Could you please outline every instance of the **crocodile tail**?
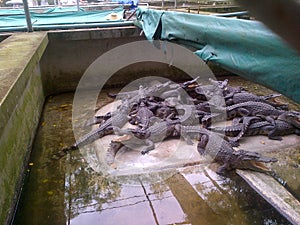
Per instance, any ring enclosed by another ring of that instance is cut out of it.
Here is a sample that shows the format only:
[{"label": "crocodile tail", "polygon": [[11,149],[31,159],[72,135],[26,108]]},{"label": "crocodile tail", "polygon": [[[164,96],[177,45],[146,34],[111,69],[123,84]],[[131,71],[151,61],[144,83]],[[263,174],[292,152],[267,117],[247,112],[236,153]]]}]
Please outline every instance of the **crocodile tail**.
[{"label": "crocodile tail", "polygon": [[71,148],[73,147],[74,148],[82,147],[88,144],[92,143],[98,139],[104,137],[105,135],[112,134],[113,132],[113,128],[112,126],[102,127],[101,126],[94,130],[93,130],[80,138]]},{"label": "crocodile tail", "polygon": [[255,116],[251,116],[249,117],[243,117],[243,125],[241,130],[237,136],[232,140],[236,142],[239,140],[245,135],[245,133],[248,129],[253,120],[259,120],[261,119]]},{"label": "crocodile tail", "polygon": [[54,154],[51,158],[53,160],[58,160],[62,158],[68,154],[70,152],[74,150],[78,149],[77,146],[73,145],[71,146],[62,148],[61,150]]},{"label": "crocodile tail", "polygon": [[289,192],[297,199],[299,199],[300,197],[298,193],[292,188],[291,187],[287,182],[287,181],[280,177],[276,172],[272,170],[269,174],[271,176]]},{"label": "crocodile tail", "polygon": [[56,153],[51,156],[50,160],[49,160],[44,164],[40,167],[43,168],[44,168],[50,165],[54,162],[57,161],[65,156],[70,152],[74,150],[79,149],[74,145],[66,147],[65,147],[60,150]]},{"label": "crocodile tail", "polygon": [[227,127],[214,127],[211,126],[207,127],[207,129],[212,131],[215,132],[220,133],[224,133],[226,131]]}]

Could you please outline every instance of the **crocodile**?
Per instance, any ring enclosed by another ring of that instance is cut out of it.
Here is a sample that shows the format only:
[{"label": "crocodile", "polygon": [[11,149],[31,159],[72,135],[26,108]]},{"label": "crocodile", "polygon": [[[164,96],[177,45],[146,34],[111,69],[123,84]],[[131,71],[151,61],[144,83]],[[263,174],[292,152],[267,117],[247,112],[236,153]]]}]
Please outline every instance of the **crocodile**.
[{"label": "crocodile", "polygon": [[260,129],[265,127],[265,130],[269,130],[274,128],[274,126],[268,122],[266,121],[262,121],[262,118],[254,116],[245,116],[241,118],[238,120],[243,122],[236,123],[234,119],[231,126],[219,127],[208,127],[209,130],[226,135],[228,137],[234,137],[229,140],[236,142],[237,142],[244,136],[251,136],[259,134],[260,130]]},{"label": "crocodile", "polygon": [[261,128],[266,131],[262,134],[267,134],[269,138],[275,140],[282,140],[281,136],[291,134],[295,134],[300,135],[300,112],[294,111],[288,111],[284,113],[280,114],[276,120],[271,119],[271,122],[269,119],[270,124],[273,125],[273,129],[270,128],[270,125],[267,125]]},{"label": "crocodile", "polygon": [[[141,128],[115,129],[116,133],[119,135],[127,135],[118,139],[111,141],[107,154],[106,160],[108,164],[112,164],[114,157],[119,150],[124,148],[128,149],[130,144],[130,148],[134,148],[143,145],[147,145],[142,149],[141,154],[145,155],[155,148],[155,143],[160,142],[169,137],[180,137],[179,126],[184,123],[190,118],[192,113],[190,108],[192,107],[184,108],[188,106],[183,106],[179,109],[186,109],[184,114],[181,118],[170,120],[172,119],[161,120],[153,124],[146,129]],[[188,144],[192,144],[192,142],[187,141]],[[125,137],[126,141],[123,141]],[[127,144],[123,145],[127,142]]]},{"label": "crocodile", "polygon": [[234,140],[236,141],[243,136],[266,135],[273,140],[282,140],[281,136],[285,135],[294,134],[300,135],[300,113],[295,111],[287,111],[278,116],[276,120],[269,121],[265,120],[263,122],[260,118],[254,117],[253,122],[249,122],[250,124],[246,128],[244,124],[238,124],[230,126],[224,127],[210,127],[210,130],[223,133],[227,136],[236,137]]},{"label": "crocodile", "polygon": [[165,104],[161,104],[161,106],[156,108],[155,112],[155,116],[163,120],[175,118],[173,117],[177,116],[177,112],[175,108],[176,107],[170,107]]},{"label": "crocodile", "polygon": [[129,121],[132,124],[136,124],[143,129],[149,128],[151,119],[152,118],[154,117],[154,114],[146,104],[146,100],[142,100],[138,107],[133,111],[130,112],[129,115],[131,117]]},{"label": "crocodile", "polygon": [[144,98],[151,96],[159,96],[166,91],[171,90],[169,89],[174,89],[178,88],[178,84],[173,85],[171,81],[167,81],[167,82],[157,84],[152,86],[146,87],[140,85],[138,90],[136,90],[125,92],[119,92],[118,94],[114,94],[110,93],[108,94],[110,97],[117,98],[121,100],[126,100],[137,97],[141,99]]},{"label": "crocodile", "polygon": [[227,114],[228,119],[231,119],[238,116],[258,116],[256,115],[263,116],[278,116],[285,112],[285,110],[276,109],[275,107],[265,103],[252,101],[248,101],[246,102],[240,103],[230,106],[225,107]]},{"label": "crocodile", "polygon": [[79,149],[79,148],[91,143],[95,141],[100,138],[110,134],[113,134],[114,130],[114,128],[112,125],[112,117],[102,122],[97,129],[93,130],[90,132],[83,136],[71,146],[64,147],[60,150],[51,156],[51,159],[42,167],[45,167],[52,162],[58,160],[62,158],[72,151]]},{"label": "crocodile", "polygon": [[278,109],[287,110],[288,108],[289,107],[285,104],[282,104],[275,102],[275,98],[276,98],[282,95],[280,94],[272,94],[265,96],[258,96],[254,94],[250,93],[246,91],[241,91],[243,92],[233,92],[225,96],[225,102],[227,106],[250,101],[258,102],[262,102],[268,104],[269,104]]},{"label": "crocodile", "polygon": [[155,143],[162,141],[167,138],[170,137],[180,137],[180,134],[177,128],[177,125],[181,123],[181,119],[178,119],[174,120],[169,120],[157,122],[152,125],[146,129],[136,128],[122,129],[124,130],[118,129],[117,134],[121,135],[125,134],[127,135],[131,135],[139,140],[135,143],[136,147],[138,145],[147,145],[142,149],[141,154],[144,154],[143,155],[147,153],[155,148]]},{"label": "crocodile", "polygon": [[100,115],[99,116],[97,115],[93,117],[95,118],[91,118],[93,119],[87,121],[85,125],[85,126],[89,126],[97,124],[99,124],[104,121],[108,119],[112,116],[111,113],[112,112],[109,112],[104,115]]},{"label": "crocodile", "polygon": [[63,157],[71,151],[79,149],[79,148],[91,143],[97,140],[98,139],[110,134],[113,134],[116,129],[119,128],[123,127],[128,121],[128,104],[123,104],[123,105],[116,110],[117,111],[112,112],[110,117],[108,117],[108,119],[102,121],[97,128],[91,131],[79,138],[74,144],[70,146],[64,147],[52,156],[52,159],[55,160],[59,159]]},{"label": "crocodile", "polygon": [[219,135],[213,132],[201,127],[197,126],[180,126],[180,131],[182,136],[187,140],[191,138],[195,138],[199,140],[197,148],[198,152],[202,155],[207,155],[211,157],[213,161],[220,164],[216,172],[219,174],[224,174],[226,171],[236,169],[243,169],[252,170],[260,172],[269,173],[270,169],[263,164],[265,163],[276,162],[278,159],[262,156],[260,153],[243,150],[241,149],[236,151],[229,142],[225,140]]},{"label": "crocodile", "polygon": [[95,141],[100,138],[110,134],[113,134],[114,130],[114,129],[112,125],[112,118],[110,118],[107,120],[102,122],[97,129],[91,131],[85,135],[79,138],[79,140],[74,143],[74,144],[70,146],[64,147],[62,149],[56,153],[51,157],[53,160],[57,160],[63,157],[71,151],[76,150],[79,148],[91,143]]},{"label": "crocodile", "polygon": [[203,99],[203,96],[209,97],[209,98],[216,94],[217,93],[221,96],[229,96],[235,94],[233,93],[238,93],[244,90],[242,87],[232,87],[228,85],[228,79],[226,79],[223,81],[217,81],[210,78],[209,79],[210,85],[204,85],[196,87],[195,88],[195,92],[200,95],[200,98]]},{"label": "crocodile", "polygon": [[227,119],[228,120],[232,119],[236,117],[249,116],[259,116],[263,118],[270,117],[274,117],[276,118],[283,113],[287,111],[283,110],[277,109],[275,107],[268,104],[261,102],[250,101],[246,102],[240,103],[234,105],[223,107],[216,107],[217,110],[220,110],[220,113],[205,116],[202,120],[202,122],[206,127],[210,125],[212,119],[214,119],[214,121],[220,121],[224,120],[224,115],[221,111],[226,111]]}]

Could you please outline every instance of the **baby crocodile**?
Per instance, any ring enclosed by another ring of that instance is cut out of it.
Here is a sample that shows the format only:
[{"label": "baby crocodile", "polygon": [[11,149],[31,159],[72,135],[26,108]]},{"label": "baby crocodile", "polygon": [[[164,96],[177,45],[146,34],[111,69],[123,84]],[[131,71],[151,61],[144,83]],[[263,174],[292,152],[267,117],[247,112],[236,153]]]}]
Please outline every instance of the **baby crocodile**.
[{"label": "baby crocodile", "polygon": [[141,145],[146,145],[141,152],[142,154],[146,154],[147,153],[155,148],[155,143],[162,141],[167,138],[170,137],[179,137],[180,133],[178,132],[177,125],[181,123],[180,119],[176,120],[174,120],[157,122],[152,125],[146,129],[137,128],[133,129],[131,128],[123,130],[119,129],[116,134],[122,134],[133,135],[133,137],[137,138],[135,144],[136,146]]},{"label": "baby crocodile", "polygon": [[[252,123],[247,127],[244,126],[244,124],[237,124],[232,126],[222,127],[211,127],[210,130],[217,132],[223,133],[227,136],[236,137],[235,141],[236,141],[243,136],[266,135],[271,139],[276,140],[282,140],[281,136],[291,134],[295,134],[300,135],[300,113],[295,111],[288,111],[281,114],[276,120],[272,121],[256,121]],[[255,116],[254,121],[256,117]]]},{"label": "baby crocodile", "polygon": [[244,91],[241,92],[239,92],[228,94],[230,95],[225,96],[226,104],[228,106],[245,102],[251,101],[258,102],[262,102],[271,105],[276,108],[285,110],[289,107],[285,104],[276,103],[274,99],[282,95],[278,94],[272,94],[265,96],[258,96],[254,94]]},{"label": "baby crocodile", "polygon": [[128,120],[127,112],[128,110],[127,104],[119,108],[119,109],[112,113],[110,117],[102,122],[97,128],[91,131],[85,135],[79,138],[79,140],[71,146],[65,147],[52,156],[52,159],[55,160],[59,159],[63,157],[69,152],[77,149],[93,142],[97,140],[98,139],[110,134],[113,134],[115,128],[120,128],[124,126]]},{"label": "baby crocodile", "polygon": [[196,137],[199,141],[197,148],[200,154],[206,154],[210,156],[214,161],[222,165],[217,169],[217,174],[223,174],[226,170],[239,169],[247,169],[256,171],[261,172],[269,173],[270,171],[263,163],[277,162],[277,159],[263,156],[259,153],[242,150],[235,151],[232,146],[229,142],[225,140],[217,134],[204,128],[201,128],[197,126],[181,126],[180,129],[181,133],[185,139],[193,138]]},{"label": "baby crocodile", "polygon": [[[226,111],[227,119],[228,120],[238,117],[247,116],[259,116],[263,118],[265,117],[272,116],[276,118],[283,113],[287,111],[283,110],[277,109],[276,108],[268,104],[261,102],[250,101],[246,102],[240,103],[230,106],[224,107],[217,107],[217,109],[221,110]],[[219,121],[224,119],[224,115],[221,113],[217,114],[213,114],[206,116],[202,119],[202,123],[206,126],[210,124],[212,119],[214,119],[214,121]]]},{"label": "baby crocodile", "polygon": [[143,129],[149,128],[151,119],[152,118],[154,117],[154,114],[146,104],[146,101],[141,101],[141,102],[137,108],[128,114],[131,117],[129,121],[132,124],[136,124]]}]

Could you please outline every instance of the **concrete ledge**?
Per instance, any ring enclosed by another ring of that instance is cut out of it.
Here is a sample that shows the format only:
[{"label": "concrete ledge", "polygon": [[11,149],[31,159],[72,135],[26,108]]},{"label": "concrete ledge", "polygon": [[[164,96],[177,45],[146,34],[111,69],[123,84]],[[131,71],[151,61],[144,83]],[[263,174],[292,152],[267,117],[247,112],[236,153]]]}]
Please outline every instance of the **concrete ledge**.
[{"label": "concrete ledge", "polygon": [[256,191],[267,201],[283,215],[293,224],[300,224],[300,202],[296,199],[282,186],[270,176],[261,173],[245,171],[241,170],[237,170],[237,173]]},{"label": "concrete ledge", "polygon": [[27,83],[30,77],[32,72],[39,63],[39,62],[48,42],[46,33],[34,33],[30,34],[24,33],[16,34],[8,38],[0,43],[0,95],[0,137],[3,130],[5,124],[6,124],[10,117],[19,100],[18,99],[22,94]]},{"label": "concrete ledge", "polygon": [[8,224],[12,217],[22,182],[23,174],[31,148],[31,144],[33,140],[43,106],[44,100],[43,88],[39,64],[41,58],[48,43],[47,33],[25,33],[15,34],[9,37],[0,43],[0,143],[0,162],[1,166],[0,177],[1,182],[0,187],[1,192],[0,201],[1,208],[0,215],[0,224]]},{"label": "concrete ledge", "polygon": [[138,37],[141,31],[140,29],[139,29],[135,26],[129,26],[125,27],[113,27],[107,28],[91,29],[69,30],[53,31],[49,31],[48,33],[49,41],[67,41],[86,40],[95,40],[107,38],[112,38],[133,37]]},{"label": "concrete ledge", "polygon": [[10,36],[12,35],[9,33],[1,33],[0,36],[0,42],[1,42]]}]

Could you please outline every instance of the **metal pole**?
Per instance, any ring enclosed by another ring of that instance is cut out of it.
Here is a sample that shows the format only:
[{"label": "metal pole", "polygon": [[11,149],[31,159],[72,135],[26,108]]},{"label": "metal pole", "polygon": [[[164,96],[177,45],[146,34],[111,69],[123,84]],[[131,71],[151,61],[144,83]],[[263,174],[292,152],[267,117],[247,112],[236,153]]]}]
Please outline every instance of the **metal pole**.
[{"label": "metal pole", "polygon": [[79,4],[79,0],[75,1],[77,2],[77,10],[79,13],[80,9]]},{"label": "metal pole", "polygon": [[23,2],[24,10],[26,18],[27,25],[28,31],[29,32],[33,32],[33,28],[32,26],[30,14],[27,0],[22,0]]}]

